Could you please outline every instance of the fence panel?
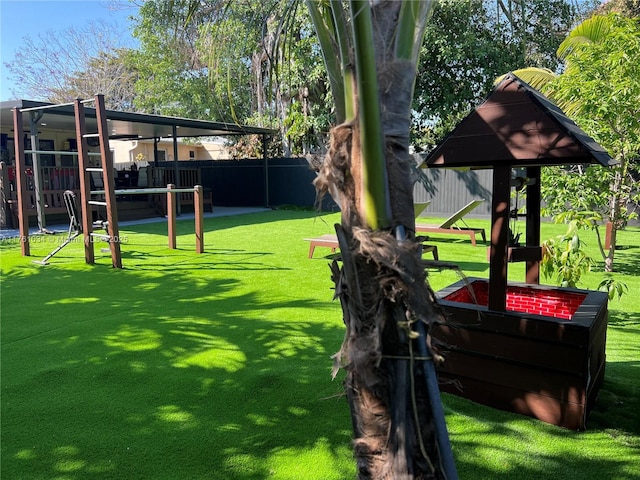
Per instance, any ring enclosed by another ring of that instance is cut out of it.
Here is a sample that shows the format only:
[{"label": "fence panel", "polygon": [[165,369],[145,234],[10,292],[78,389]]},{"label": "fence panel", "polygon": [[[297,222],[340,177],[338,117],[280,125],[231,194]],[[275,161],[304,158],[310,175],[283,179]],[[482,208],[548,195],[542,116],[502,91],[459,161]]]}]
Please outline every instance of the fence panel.
[{"label": "fence panel", "polygon": [[[316,175],[304,158],[272,158],[267,161],[268,167],[265,171],[263,160],[192,161],[179,163],[179,168],[199,168],[201,173],[201,182],[204,188],[211,190],[213,204],[223,206],[273,206],[294,205],[300,207],[314,207],[316,202],[316,192],[312,182]],[[492,175],[490,170],[458,171],[447,169],[422,169],[421,173],[422,181],[417,183],[414,188],[414,200],[418,202],[431,201],[430,207],[426,210],[427,214],[437,216],[447,216],[453,213],[472,200],[481,198],[487,200],[469,215],[479,217],[490,217],[490,208]],[[322,210],[327,211],[337,211],[338,207],[328,195],[323,199]],[[169,170],[174,169],[173,162],[159,162],[158,166]],[[268,179],[268,205],[266,205],[265,183],[265,172]]]},{"label": "fence panel", "polygon": [[429,216],[449,216],[473,200],[482,198],[486,201],[470,213],[468,217],[489,218],[491,209],[492,183],[492,170],[479,170],[459,171],[448,169],[430,169],[421,169],[421,181],[414,185],[414,202],[431,202],[424,215]]}]

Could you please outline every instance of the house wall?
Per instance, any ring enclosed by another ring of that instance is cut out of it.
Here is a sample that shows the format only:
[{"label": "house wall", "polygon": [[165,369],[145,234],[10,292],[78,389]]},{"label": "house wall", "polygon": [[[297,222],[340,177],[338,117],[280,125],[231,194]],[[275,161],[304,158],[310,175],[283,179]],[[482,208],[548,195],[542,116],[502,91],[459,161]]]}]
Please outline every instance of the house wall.
[{"label": "house wall", "polygon": [[[43,128],[39,133],[40,150],[47,150],[77,152],[76,140],[73,136],[73,132],[48,129]],[[2,160],[8,165],[15,165],[15,153],[14,149],[12,125],[3,125],[1,127],[1,133],[3,137]],[[77,155],[66,155],[60,154],[52,155],[40,154],[41,166],[60,166],[64,167],[73,166],[78,166]],[[99,146],[89,146],[88,151],[92,153],[99,153]],[[27,165],[31,165],[31,154],[26,154],[26,161]],[[27,140],[26,149],[30,149],[30,137],[27,132]]]},{"label": "house wall", "polygon": [[[129,168],[134,162],[138,167],[147,165],[154,160],[154,141],[111,141],[110,143],[111,148],[114,153],[114,163],[117,169]],[[178,161],[185,161],[220,160],[218,159],[228,158],[228,151],[223,143],[216,142],[188,143],[178,142]],[[172,141],[159,141],[157,148],[160,153],[159,161],[174,161],[174,150]]]},{"label": "house wall", "polygon": [[[110,146],[114,161],[114,165],[118,170],[129,169],[134,162],[138,167],[145,166],[154,159],[154,142],[150,140],[136,141],[110,140]],[[228,157],[228,150],[223,141],[204,142],[190,144],[188,143],[178,142],[178,161],[220,160]],[[77,142],[73,132],[43,128],[39,132],[40,150],[47,150],[77,152]],[[2,160],[8,165],[15,165],[15,159],[12,126],[2,124],[0,130],[2,137]],[[65,155],[61,154],[49,155],[41,154],[41,166],[58,167],[78,166],[77,155]],[[170,161],[174,160],[173,147],[173,141],[159,141],[158,150],[164,153],[164,161]],[[92,153],[99,153],[99,146],[89,146],[88,151]],[[91,162],[97,164],[99,161],[97,157],[92,157]],[[27,164],[31,165],[31,157],[27,154]],[[28,135],[27,142],[31,141]]]}]

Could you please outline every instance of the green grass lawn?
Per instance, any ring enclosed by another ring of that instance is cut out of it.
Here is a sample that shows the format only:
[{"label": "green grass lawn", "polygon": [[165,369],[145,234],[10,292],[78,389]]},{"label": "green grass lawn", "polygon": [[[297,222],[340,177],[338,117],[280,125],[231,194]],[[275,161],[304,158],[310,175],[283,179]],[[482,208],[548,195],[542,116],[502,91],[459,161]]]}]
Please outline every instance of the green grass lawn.
[{"label": "green grass lawn", "polygon": [[[1,243],[1,478],[30,480],[131,479],[240,479],[325,480],[354,478],[355,468],[351,450],[351,422],[340,379],[330,380],[331,355],[339,349],[344,332],[339,303],[334,301],[325,249],[316,248],[316,259],[307,259],[308,243],[301,239],[330,232],[339,215],[297,211],[270,211],[265,213],[206,219],[205,254],[196,255],[192,222],[178,221],[178,250],[168,250],[165,223],[121,228],[124,270],[112,269],[109,255],[96,248],[97,265],[85,266],[81,243],[70,244],[44,268],[30,262],[51,252],[61,237],[32,242],[32,258],[21,257],[17,241]],[[442,397],[460,479],[640,479],[640,228],[620,232],[616,277],[628,284],[629,294],[610,304],[605,381],[585,432],[569,431],[519,415],[484,407],[448,394]],[[472,247],[468,238],[432,235],[442,260],[458,263],[467,276],[488,277],[487,251],[484,246]],[[431,285],[437,290],[459,279],[453,271],[430,273]],[[584,277],[581,288],[596,288],[603,274],[595,270]],[[542,238],[564,233],[564,225],[542,224]],[[523,280],[523,265],[510,265],[510,279]],[[590,254],[597,256],[594,235],[583,233]],[[488,227],[489,221],[471,220],[470,225]]]}]

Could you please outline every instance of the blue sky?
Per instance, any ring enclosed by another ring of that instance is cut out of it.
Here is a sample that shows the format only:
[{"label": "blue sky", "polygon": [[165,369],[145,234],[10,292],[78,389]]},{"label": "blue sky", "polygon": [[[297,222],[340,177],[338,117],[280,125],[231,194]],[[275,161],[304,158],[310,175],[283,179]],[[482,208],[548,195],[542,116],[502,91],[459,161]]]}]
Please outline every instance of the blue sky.
[{"label": "blue sky", "polygon": [[20,48],[22,38],[27,36],[35,38],[41,33],[54,32],[59,32],[72,27],[79,27],[90,21],[97,21],[103,19],[111,23],[116,22],[122,26],[123,35],[130,35],[127,17],[136,12],[131,9],[112,10],[108,7],[112,2],[97,0],[54,1],[50,0],[0,0],[0,59],[2,64],[0,79],[0,101],[11,99],[8,71],[4,68],[4,63],[13,59],[15,51]]}]

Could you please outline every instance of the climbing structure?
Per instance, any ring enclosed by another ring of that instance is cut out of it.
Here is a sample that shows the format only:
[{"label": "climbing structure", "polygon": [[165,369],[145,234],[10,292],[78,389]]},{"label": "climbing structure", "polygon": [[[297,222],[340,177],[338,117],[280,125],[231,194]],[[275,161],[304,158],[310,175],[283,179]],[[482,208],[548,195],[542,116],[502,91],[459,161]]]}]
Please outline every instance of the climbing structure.
[{"label": "climbing structure", "polygon": [[[13,114],[15,138],[16,180],[18,207],[18,217],[21,242],[22,255],[26,256],[30,255],[29,234],[29,225],[27,211],[27,184],[25,160],[25,153],[32,153],[36,159],[40,153],[52,154],[34,149],[25,151],[23,114],[29,112],[40,112],[73,106],[75,115],[78,163],[80,174],[80,187],[85,257],[86,263],[93,264],[95,258],[93,237],[98,236],[109,242],[113,268],[122,268],[122,264],[117,213],[115,195],[113,162],[110,149],[105,106],[103,95],[97,95],[91,100],[77,100],[72,103],[23,108],[15,108]],[[96,205],[105,207],[107,216],[107,234],[93,234],[93,209]],[[87,132],[84,103],[94,102],[97,125],[97,132]],[[100,149],[100,166],[90,165],[87,138],[97,137]],[[101,199],[92,199],[90,174],[99,174],[103,180],[104,192]],[[38,169],[38,165],[34,163],[34,172]],[[74,152],[63,152],[67,155]],[[41,201],[36,197],[36,202]]]}]

